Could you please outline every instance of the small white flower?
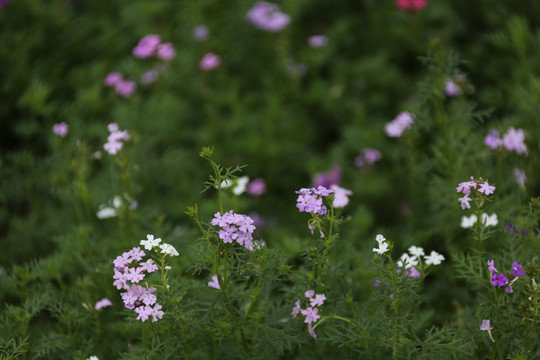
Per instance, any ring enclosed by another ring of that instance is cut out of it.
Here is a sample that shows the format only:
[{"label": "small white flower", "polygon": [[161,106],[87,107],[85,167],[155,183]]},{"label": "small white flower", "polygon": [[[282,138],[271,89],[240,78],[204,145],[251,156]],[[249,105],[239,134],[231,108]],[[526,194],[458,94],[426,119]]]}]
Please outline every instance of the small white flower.
[{"label": "small white flower", "polygon": [[245,192],[247,185],[249,182],[249,177],[247,176],[242,176],[244,177],[237,178],[236,183],[237,181],[237,185],[232,189],[232,192],[236,195],[240,195]]},{"label": "small white flower", "polygon": [[424,251],[423,248],[414,246],[410,246],[408,250],[409,252],[412,256],[417,258],[424,255]]},{"label": "small white flower", "polygon": [[461,227],[464,228],[470,228],[475,224],[477,220],[477,216],[474,214],[473,213],[470,217],[462,216],[461,223]]},{"label": "small white flower", "polygon": [[223,181],[222,182],[220,186],[222,188],[227,188],[231,186],[232,186],[232,181],[229,179],[227,179]]},{"label": "small white flower", "polygon": [[490,216],[486,213],[483,213],[482,216],[482,223],[486,226],[496,226],[498,223],[498,219],[496,214],[495,213]]},{"label": "small white flower", "polygon": [[385,242],[386,240],[384,236],[380,234],[376,235],[376,240],[379,244]]},{"label": "small white flower", "polygon": [[432,265],[430,264],[437,265],[442,264],[440,263],[444,260],[445,260],[444,256],[434,251],[433,250],[429,256],[425,256],[425,263],[428,265]]},{"label": "small white flower", "polygon": [[114,207],[118,209],[122,206],[122,200],[120,196],[116,196],[114,197],[112,202]]},{"label": "small white flower", "polygon": [[147,240],[142,240],[140,241],[140,245],[145,246],[143,247],[147,250],[152,250],[153,247],[157,247],[161,241],[161,238],[154,238],[154,235],[148,234],[147,235]]},{"label": "small white flower", "polygon": [[379,243],[379,248],[373,248],[373,252],[374,252],[380,255],[388,251],[388,247],[389,247],[388,243],[384,242],[380,242],[382,243]]},{"label": "small white flower", "polygon": [[98,212],[97,211],[96,216],[100,219],[104,219],[114,217],[118,215],[117,210],[114,208],[105,206],[103,203],[102,205],[100,205]]},{"label": "small white flower", "polygon": [[404,253],[401,257],[397,264],[399,267],[403,267],[406,269],[408,269],[412,267],[412,266],[416,266],[418,263],[418,261],[416,257],[414,256],[412,257],[410,256],[406,253]]},{"label": "small white flower", "polygon": [[96,356],[91,356],[86,360],[98,360],[100,359]]},{"label": "small white flower", "polygon": [[172,256],[179,256],[179,254],[175,248],[171,245],[166,243],[161,244],[163,245],[159,245],[162,254],[163,253]]}]

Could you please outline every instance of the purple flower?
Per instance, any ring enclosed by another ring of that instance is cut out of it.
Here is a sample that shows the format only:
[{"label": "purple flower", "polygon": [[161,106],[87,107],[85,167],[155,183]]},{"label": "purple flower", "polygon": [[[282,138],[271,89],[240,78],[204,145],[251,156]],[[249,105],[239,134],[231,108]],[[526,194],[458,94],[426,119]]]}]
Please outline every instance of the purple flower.
[{"label": "purple flower", "polygon": [[405,273],[412,278],[417,278],[421,277],[421,274],[413,265],[410,269],[406,270],[406,272]]},{"label": "purple flower", "polygon": [[508,280],[506,276],[504,274],[500,273],[498,274],[492,274],[491,280],[490,282],[493,286],[497,286],[501,287],[506,285],[508,284]]},{"label": "purple flower", "polygon": [[157,57],[162,60],[169,60],[175,57],[176,53],[171,43],[164,43],[157,46]]},{"label": "purple flower", "polygon": [[199,65],[202,70],[208,71],[212,70],[216,68],[220,65],[221,61],[220,62],[220,57],[218,56],[213,53],[207,53],[201,60],[199,64]]},{"label": "purple flower", "polygon": [[327,210],[323,203],[321,196],[324,197],[328,195],[333,192],[333,190],[329,190],[324,187],[320,186],[317,189],[313,188],[303,188],[296,192],[299,196],[297,199],[297,205],[296,205],[300,212],[317,213],[315,214],[324,215]]},{"label": "purple flower", "polygon": [[414,121],[414,114],[407,112],[403,112],[398,114],[394,120],[390,122],[385,125],[385,131],[388,137],[400,137],[404,130],[411,128]]},{"label": "purple flower", "polygon": [[478,192],[483,193],[486,195],[492,194],[496,188],[494,187],[496,186],[491,186],[486,180],[484,183],[480,184],[480,189],[479,187]]},{"label": "purple flower", "polygon": [[310,304],[312,307],[317,306],[322,306],[324,302],[326,299],[325,294],[316,294],[315,297],[310,299]]},{"label": "purple flower", "polygon": [[304,322],[306,323],[310,323],[315,322],[321,317],[318,315],[318,309],[313,307],[308,307],[307,309],[303,310],[301,310],[301,314],[307,317],[305,318]]},{"label": "purple flower", "polygon": [[316,48],[324,46],[328,43],[328,37],[324,35],[313,35],[315,36],[311,36],[308,40],[308,44],[313,48]]},{"label": "purple flower", "polygon": [[338,165],[334,165],[330,171],[326,173],[324,172],[317,173],[314,178],[313,187],[317,187],[322,186],[329,189],[331,185],[339,185],[341,178],[341,167]]},{"label": "purple flower", "polygon": [[295,306],[293,307],[292,314],[291,314],[294,319],[300,312],[302,310],[300,304],[300,299],[299,299],[295,302]]},{"label": "purple flower", "polygon": [[470,209],[470,203],[471,199],[468,194],[463,197],[458,199],[459,203],[460,202],[462,210],[463,209]]},{"label": "purple flower", "polygon": [[307,290],[304,295],[305,295],[306,298],[312,298],[315,294],[314,290],[309,289],[311,290]]},{"label": "purple flower", "polygon": [[524,142],[524,137],[525,137],[523,129],[515,129],[512,127],[507,130],[507,131],[502,140],[503,145],[506,149],[510,151],[514,151],[519,154],[527,153],[527,148]]},{"label": "purple flower", "polygon": [[110,133],[107,139],[107,143],[104,144],[104,148],[110,155],[114,155],[122,149],[123,145],[122,141],[126,141],[131,138],[126,130],[122,131],[118,130],[118,126],[115,122],[108,125]]},{"label": "purple flower", "polygon": [[69,126],[64,122],[62,122],[54,125],[52,130],[55,135],[57,135],[61,137],[65,137],[67,134],[69,130]]},{"label": "purple flower", "polygon": [[118,82],[115,84],[115,89],[116,93],[126,98],[130,97],[135,91],[137,86],[135,82],[133,81],[127,80],[123,80]]},{"label": "purple flower", "polygon": [[278,32],[287,26],[290,22],[290,17],[280,11],[279,7],[275,4],[263,1],[257,1],[254,5],[246,14],[246,18],[257,28],[270,32]]},{"label": "purple flower", "polygon": [[355,163],[357,167],[363,167],[365,166],[374,164],[375,162],[380,160],[382,156],[380,152],[378,150],[370,148],[364,148],[361,155],[360,155],[355,159]]},{"label": "purple flower", "polygon": [[208,282],[208,286],[216,289],[220,290],[220,287],[217,275],[213,275],[210,282]]},{"label": "purple flower", "polygon": [[454,97],[460,95],[462,92],[461,88],[452,80],[448,79],[445,84],[444,91],[445,95],[449,97]]},{"label": "purple flower", "polygon": [[160,44],[161,40],[160,36],[152,34],[146,36],[141,39],[137,45],[133,50],[133,55],[138,58],[144,59],[148,58],[154,54],[157,49],[158,45]]},{"label": "purple flower", "polygon": [[496,130],[491,130],[489,134],[485,137],[484,142],[487,146],[494,150],[501,146],[502,146],[503,142],[500,138],[500,133]]},{"label": "purple flower", "polygon": [[498,271],[494,266],[494,260],[488,260],[487,262],[488,266],[488,270],[492,273],[493,276],[493,273],[498,273]]},{"label": "purple flower", "polygon": [[525,273],[523,269],[523,266],[516,262],[513,262],[512,265],[512,269],[511,274],[515,277],[520,277],[518,276],[524,277],[525,275]]},{"label": "purple flower", "polygon": [[104,85],[108,87],[110,87],[114,86],[118,83],[122,81],[123,81],[123,75],[117,72],[110,72],[104,81]]},{"label": "purple flower", "polygon": [[309,323],[308,326],[308,333],[315,339],[317,339],[317,336],[315,332],[314,331],[313,327],[311,323]]},{"label": "purple flower", "polygon": [[203,41],[207,40],[209,35],[209,31],[207,27],[203,25],[197,25],[193,30],[193,37],[198,41]]},{"label": "purple flower", "polygon": [[491,330],[493,330],[493,327],[491,327],[489,319],[484,319],[486,320],[483,320],[481,325],[480,328],[481,331],[487,331],[491,340],[494,342],[494,340],[491,333]]},{"label": "purple flower", "polygon": [[263,195],[266,191],[266,185],[263,179],[261,178],[256,178],[251,181],[246,187],[246,192],[251,195],[255,196],[259,196]]},{"label": "purple flower", "polygon": [[102,308],[112,306],[112,304],[110,300],[106,298],[104,298],[95,303],[95,309],[97,310],[101,310]]},{"label": "purple flower", "polygon": [[252,234],[256,228],[253,224],[255,222],[250,217],[242,214],[234,214],[232,210],[222,215],[220,212],[217,212],[211,222],[212,225],[221,227],[221,229],[218,234],[219,238],[223,240],[226,243],[231,243],[235,240],[240,245],[253,252],[253,239]]},{"label": "purple flower", "polygon": [[141,81],[145,84],[150,84],[154,82],[158,79],[159,75],[159,71],[155,69],[145,72],[141,77]]}]

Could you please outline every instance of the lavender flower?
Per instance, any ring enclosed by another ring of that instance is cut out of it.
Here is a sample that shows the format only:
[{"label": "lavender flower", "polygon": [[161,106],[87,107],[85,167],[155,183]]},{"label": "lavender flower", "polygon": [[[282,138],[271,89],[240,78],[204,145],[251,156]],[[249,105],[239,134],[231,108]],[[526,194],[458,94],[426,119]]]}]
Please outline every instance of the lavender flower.
[{"label": "lavender flower", "polygon": [[326,206],[323,203],[322,197],[327,196],[334,191],[321,186],[317,188],[303,188],[295,192],[300,195],[297,199],[297,205],[296,205],[300,212],[317,213],[315,214],[322,215],[326,214],[327,210]]},{"label": "lavender flower", "polygon": [[398,114],[394,120],[390,122],[385,125],[385,131],[388,137],[400,137],[405,129],[410,129],[414,121],[414,114],[407,112],[403,112]]},{"label": "lavender flower", "polygon": [[199,65],[202,70],[208,71],[212,70],[216,68],[220,65],[221,61],[219,56],[218,56],[213,53],[207,53],[201,60],[199,64]]},{"label": "lavender flower", "polygon": [[54,125],[52,130],[54,134],[61,137],[65,137],[67,134],[69,130],[69,126],[64,122],[62,122]]},{"label": "lavender flower", "polygon": [[255,250],[252,235],[255,229],[252,219],[248,216],[241,214],[236,214],[231,210],[223,214],[217,212],[211,222],[212,225],[221,227],[221,229],[218,234],[219,238],[223,240],[224,243],[231,243],[235,241],[240,245],[251,251]]},{"label": "lavender flower", "polygon": [[198,41],[202,41],[200,42],[207,40],[209,35],[209,31],[207,27],[203,25],[197,25],[193,30],[193,37]]},{"label": "lavender flower", "polygon": [[316,48],[324,46],[328,43],[328,37],[324,35],[314,35],[309,38],[308,41],[309,46],[313,48]]},{"label": "lavender flower", "polygon": [[254,5],[246,14],[246,18],[256,27],[263,30],[274,33],[279,31],[286,27],[290,22],[290,17],[280,11],[279,7],[275,4],[263,1],[257,1]]},{"label": "lavender flower", "polygon": [[160,35],[151,34],[142,38],[137,45],[133,50],[133,55],[138,58],[144,59],[148,58],[153,55],[156,51],[161,41]]}]

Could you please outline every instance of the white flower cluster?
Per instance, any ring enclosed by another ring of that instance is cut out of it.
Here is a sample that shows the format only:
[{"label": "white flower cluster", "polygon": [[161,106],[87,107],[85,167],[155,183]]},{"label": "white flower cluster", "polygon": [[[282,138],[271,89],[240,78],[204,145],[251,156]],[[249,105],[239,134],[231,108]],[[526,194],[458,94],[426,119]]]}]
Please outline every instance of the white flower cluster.
[{"label": "white flower cluster", "polygon": [[158,247],[161,249],[161,253],[163,253],[170,256],[179,256],[179,254],[175,248],[171,245],[166,243],[164,243],[160,245],[161,239],[162,238],[155,238],[154,235],[148,234],[147,235],[147,240],[141,240],[139,245],[143,246],[147,250],[152,250],[153,247]]},{"label": "white flower cluster", "polygon": [[[496,226],[498,223],[498,219],[497,214],[493,213],[492,215],[488,215],[487,213],[483,213],[482,216],[482,223],[485,227],[492,226]],[[472,216],[466,217],[468,216],[463,216],[461,220],[461,227],[464,228],[471,228],[477,221],[477,216],[474,214],[470,215]]]}]

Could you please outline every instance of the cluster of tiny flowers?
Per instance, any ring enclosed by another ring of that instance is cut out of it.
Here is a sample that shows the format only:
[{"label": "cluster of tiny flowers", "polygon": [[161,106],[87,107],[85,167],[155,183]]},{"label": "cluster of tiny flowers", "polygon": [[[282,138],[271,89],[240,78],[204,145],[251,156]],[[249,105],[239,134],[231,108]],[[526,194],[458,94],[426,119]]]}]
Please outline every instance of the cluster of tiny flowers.
[{"label": "cluster of tiny flowers", "polygon": [[296,207],[298,208],[300,212],[314,213],[320,215],[326,215],[327,209],[323,202],[322,198],[325,197],[334,192],[333,190],[328,189],[323,186],[319,186],[318,188],[302,188],[295,193],[299,194]]},{"label": "cluster of tiny flowers", "polygon": [[205,55],[200,61],[199,65],[202,70],[207,71],[213,70],[219,66],[221,62],[221,60],[219,56],[211,52]]},{"label": "cluster of tiny flowers", "polygon": [[396,6],[403,10],[413,11],[417,11],[422,9],[427,6],[427,0],[396,0]]},{"label": "cluster of tiny flowers", "polygon": [[324,46],[328,43],[328,37],[324,35],[314,35],[310,37],[309,36],[308,42],[309,46],[313,48],[316,48]]},{"label": "cluster of tiny flowers", "polygon": [[398,267],[403,267],[406,269],[411,269],[410,277],[419,277],[420,273],[413,267],[418,265],[418,260],[423,257],[426,265],[439,265],[445,258],[444,256],[434,251],[431,252],[430,255],[425,255],[423,247],[412,246],[408,248],[409,254],[405,253],[401,256],[399,261],[397,263]]},{"label": "cluster of tiny flowers", "polygon": [[290,17],[280,11],[279,7],[275,4],[263,1],[257,1],[254,5],[246,14],[246,18],[257,28],[270,32],[278,32],[287,26],[290,22]]},{"label": "cluster of tiny flowers", "polygon": [[355,165],[358,167],[363,168],[367,166],[371,165],[378,161],[382,158],[380,151],[370,148],[364,148],[362,151],[361,155],[357,156],[355,159]]},{"label": "cluster of tiny flowers", "polygon": [[223,214],[217,212],[211,222],[212,225],[221,227],[221,229],[218,234],[220,239],[222,239],[224,243],[231,243],[235,241],[242,246],[251,251],[254,251],[254,244],[252,235],[255,229],[254,222],[249,216],[241,214],[236,214],[231,210]]},{"label": "cluster of tiny flowers", "polygon": [[521,230],[519,229],[515,226],[512,223],[508,222],[505,227],[506,231],[510,233],[513,233],[521,236],[524,237],[529,235],[529,231],[525,230]]},{"label": "cluster of tiny flowers", "polygon": [[308,331],[311,336],[316,339],[317,337],[311,324],[314,323],[321,317],[318,314],[318,310],[317,306],[322,306],[326,298],[325,294],[315,294],[314,290],[307,290],[305,293],[305,297],[309,299],[311,305],[305,309],[301,309],[301,300],[299,299],[296,301],[292,311],[292,317],[295,318],[299,313],[305,317],[304,322],[308,324]]},{"label": "cluster of tiny flowers", "polygon": [[115,123],[111,123],[107,126],[110,133],[107,139],[107,143],[104,144],[104,148],[109,154],[114,155],[122,149],[123,145],[122,141],[126,141],[131,138],[126,130],[120,131],[118,125]]},{"label": "cluster of tiny flowers", "polygon": [[65,137],[67,134],[69,130],[69,126],[64,122],[62,122],[54,125],[52,130],[54,134],[61,137]]},{"label": "cluster of tiny flowers", "polygon": [[408,112],[403,112],[398,114],[395,119],[385,125],[385,131],[388,137],[400,137],[405,129],[410,129],[414,121],[414,115]]},{"label": "cluster of tiny flowers", "polygon": [[494,194],[493,193],[496,187],[491,185],[486,181],[479,182],[472,177],[471,176],[471,180],[466,182],[461,182],[456,189],[457,193],[462,193],[465,195],[457,200],[461,203],[461,209],[470,209],[470,203],[471,199],[469,195],[471,194],[471,189],[475,189],[479,193],[486,195]]},{"label": "cluster of tiny flowers", "polygon": [[159,35],[151,34],[142,38],[133,50],[133,55],[138,58],[145,59],[150,57],[154,55],[158,58],[162,60],[169,60],[173,58],[176,54],[174,49],[171,43],[161,43],[161,39]]},{"label": "cluster of tiny flowers", "polygon": [[[481,222],[485,227],[492,226],[496,226],[498,223],[498,219],[497,214],[493,213],[492,215],[488,215],[487,213],[482,213],[482,222]],[[471,228],[477,221],[477,217],[474,213],[468,217],[464,216],[462,216],[461,223],[461,227],[464,228]]]},{"label": "cluster of tiny flowers", "polygon": [[136,83],[131,80],[125,80],[122,74],[117,72],[110,72],[104,81],[104,85],[108,87],[114,87],[116,93],[122,97],[127,98],[131,96],[135,91],[137,87]]},{"label": "cluster of tiny flowers", "polygon": [[510,127],[501,140],[500,133],[496,130],[491,130],[489,134],[485,137],[484,142],[487,146],[494,150],[503,147],[509,151],[514,151],[518,154],[527,154],[527,147],[524,142],[525,136],[523,129],[515,129],[512,127]]},{"label": "cluster of tiny flowers", "polygon": [[126,290],[121,295],[126,308],[134,311],[138,314],[137,320],[145,321],[152,315],[152,323],[162,318],[164,313],[161,310],[161,305],[157,303],[157,297],[153,294],[156,290],[155,286],[148,288],[138,285],[144,278],[147,273],[151,273],[159,269],[152,259],[143,262],[143,258],[146,254],[139,247],[135,247],[128,252],[123,253],[114,260],[114,280],[113,284],[119,290]]},{"label": "cluster of tiny flowers", "polygon": [[506,286],[505,291],[507,293],[513,293],[512,285],[516,282],[519,277],[524,277],[525,273],[523,269],[523,266],[516,262],[512,262],[512,267],[511,274],[515,277],[509,284],[509,281],[505,274],[499,272],[494,266],[494,260],[487,260],[488,269],[491,274],[490,280],[491,279],[490,283],[494,286],[502,287]]}]

